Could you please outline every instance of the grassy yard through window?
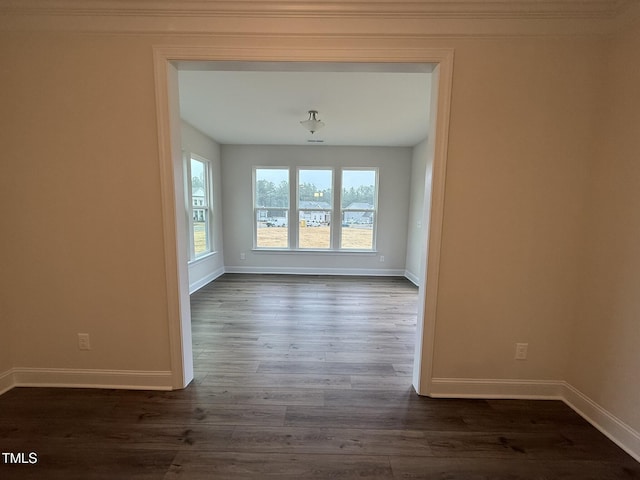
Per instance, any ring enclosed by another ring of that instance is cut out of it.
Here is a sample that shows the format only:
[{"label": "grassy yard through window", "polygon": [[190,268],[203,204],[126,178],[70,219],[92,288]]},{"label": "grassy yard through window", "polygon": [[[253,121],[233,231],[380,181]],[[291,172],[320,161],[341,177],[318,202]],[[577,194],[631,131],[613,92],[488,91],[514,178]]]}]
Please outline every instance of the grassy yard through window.
[{"label": "grassy yard through window", "polygon": [[[359,226],[353,226],[351,227],[343,227],[342,232],[342,248],[367,250],[372,248],[373,231],[371,227]],[[258,244],[262,247],[283,247],[283,239],[286,243],[287,233],[287,228],[281,227],[264,227],[257,230],[258,240]],[[326,226],[308,227],[300,229],[300,245],[324,245],[329,235],[329,231],[330,227]]]},{"label": "grassy yard through window", "polygon": [[[342,248],[351,249],[372,249],[372,244],[373,232],[371,226],[355,226],[342,228]],[[287,245],[287,227],[264,227],[258,229],[258,244],[262,247],[282,247]],[[329,237],[329,226],[321,226],[319,227],[306,227],[299,230],[301,235],[300,242],[301,245],[321,245],[327,247],[326,241]],[[205,226],[204,222],[194,222],[194,230],[195,252],[204,252],[206,248]]]},{"label": "grassy yard through window", "polygon": [[346,249],[360,249],[369,250],[373,249],[373,227],[370,225],[352,225],[349,227],[342,227],[341,234],[341,248]]},{"label": "grassy yard through window", "polygon": [[197,255],[203,253],[207,251],[207,246],[205,226],[205,222],[197,222],[193,221],[194,237],[194,250]]}]

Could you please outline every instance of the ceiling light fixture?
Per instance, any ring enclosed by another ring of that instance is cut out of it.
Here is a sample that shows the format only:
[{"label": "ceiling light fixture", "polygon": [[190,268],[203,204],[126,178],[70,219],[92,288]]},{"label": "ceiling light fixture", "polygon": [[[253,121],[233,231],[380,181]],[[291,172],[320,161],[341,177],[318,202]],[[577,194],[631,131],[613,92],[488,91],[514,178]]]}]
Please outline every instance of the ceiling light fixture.
[{"label": "ceiling light fixture", "polygon": [[309,130],[312,134],[320,129],[326,125],[322,121],[317,118],[318,112],[315,110],[308,110],[309,118],[306,120],[300,122],[302,126]]}]

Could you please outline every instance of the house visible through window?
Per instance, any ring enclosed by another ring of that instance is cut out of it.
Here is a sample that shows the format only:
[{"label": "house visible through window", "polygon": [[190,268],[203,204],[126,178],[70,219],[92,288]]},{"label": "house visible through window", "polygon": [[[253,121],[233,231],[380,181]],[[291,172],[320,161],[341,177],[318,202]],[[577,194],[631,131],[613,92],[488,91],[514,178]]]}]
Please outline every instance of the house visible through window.
[{"label": "house visible through window", "polygon": [[[375,247],[377,212],[377,169],[351,168],[338,168],[336,177],[332,168],[301,168],[294,170],[287,168],[266,168],[256,167],[254,171],[254,246],[259,249],[372,251]],[[295,196],[294,215],[290,214],[290,196]],[[290,230],[290,218],[297,219],[297,228]]]},{"label": "house visible through window", "polygon": [[326,169],[299,169],[298,174],[298,215],[299,219],[298,240],[298,248],[331,249],[331,215],[333,207],[332,196],[332,187],[333,171]]},{"label": "house visible through window", "polygon": [[259,248],[289,248],[289,201],[290,195],[289,168],[255,168],[254,173],[254,194],[255,246]]},{"label": "house visible through window", "polygon": [[341,217],[342,222],[340,248],[345,249],[375,249],[375,235],[377,195],[377,176],[375,170],[367,170],[345,169],[342,174]]},{"label": "house visible through window", "polygon": [[187,182],[187,203],[189,210],[190,226],[189,230],[190,246],[190,259],[193,260],[206,254],[213,250],[212,241],[211,200],[212,196],[211,185],[211,173],[210,162],[205,159],[191,155],[186,163],[186,178],[191,180]]}]

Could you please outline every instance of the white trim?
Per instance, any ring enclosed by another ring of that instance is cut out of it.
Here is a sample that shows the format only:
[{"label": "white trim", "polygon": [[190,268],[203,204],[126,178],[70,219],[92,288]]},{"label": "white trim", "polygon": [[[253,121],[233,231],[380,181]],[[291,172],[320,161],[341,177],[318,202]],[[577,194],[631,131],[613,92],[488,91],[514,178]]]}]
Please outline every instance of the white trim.
[{"label": "white trim", "polygon": [[[351,228],[342,226],[343,216],[345,212],[373,212],[372,235],[372,248],[368,251],[377,252],[377,244],[379,217],[379,195],[380,175],[378,167],[362,167],[342,166],[337,169],[340,177],[336,179],[336,193],[338,193],[338,201],[335,205],[337,215],[334,217],[338,226],[335,230],[335,235],[338,242],[337,245],[339,251],[347,251],[350,249],[342,247],[342,236],[344,228]],[[343,202],[344,186],[344,177],[345,171],[356,171],[363,172],[372,171],[375,173],[374,198],[374,205],[372,209],[348,210],[342,206]]]},{"label": "white trim", "polygon": [[436,398],[482,398],[487,399],[491,398],[508,399],[554,399],[559,400],[563,399],[562,393],[565,382],[548,380],[492,379],[446,378],[432,378],[431,383],[431,391],[429,396]]},{"label": "white trim", "polygon": [[11,372],[14,387],[49,387],[82,388],[127,389],[136,390],[173,390],[173,376],[171,371],[149,371],[86,369],[42,368],[14,368]]},{"label": "white trim", "polygon": [[189,267],[195,266],[206,261],[219,254],[219,252],[217,251],[210,251],[205,254],[187,262]]},{"label": "white trim", "polygon": [[174,388],[185,388],[194,377],[191,332],[188,271],[188,258],[184,235],[187,220],[184,208],[184,195],[182,143],[180,136],[180,126],[177,84],[177,70],[160,50],[154,49],[153,53],[160,169],[165,269],[165,284],[166,286],[171,367]]},{"label": "white trim", "polygon": [[15,386],[13,373],[13,369],[0,373],[0,395],[1,395],[12,389]]},{"label": "white trim", "polygon": [[408,270],[404,270],[404,277],[411,281],[415,286],[419,287],[420,285],[420,280],[418,276]]},{"label": "white trim", "polygon": [[430,133],[434,132],[431,200],[429,216],[428,235],[423,266],[424,276],[420,290],[421,295],[417,325],[418,336],[416,343],[412,383],[418,393],[428,395],[431,391],[435,346],[435,340],[440,263],[443,229],[445,192],[445,181],[447,164],[449,131],[453,75],[454,50],[441,50],[437,60],[429,63],[437,63],[432,76],[431,94]]},{"label": "white trim", "polygon": [[[442,378],[434,378],[431,383],[432,390],[431,397],[438,398],[518,399],[551,400],[561,400],[636,460],[640,462],[640,433],[574,387],[563,381],[545,380]],[[14,368],[0,374],[0,396],[15,387],[40,387],[95,388],[143,390],[172,390],[172,373],[168,371],[150,371],[46,368]]]},{"label": "white trim", "polygon": [[431,384],[431,392],[429,396],[438,398],[514,399],[555,400],[561,400],[636,460],[640,462],[640,433],[580,391],[565,381],[542,380],[499,379],[433,378]]},{"label": "white trim", "polygon": [[189,294],[192,294],[198,290],[219,277],[225,273],[225,267],[220,267],[215,271],[196,281],[189,286]]},{"label": "white trim", "polygon": [[[183,155],[184,169],[186,173],[185,178],[185,205],[187,212],[189,247],[189,255],[188,264],[191,265],[201,260],[205,260],[216,253],[214,242],[213,220],[214,204],[212,161],[189,150],[185,150]],[[198,256],[195,252],[194,220],[193,215],[195,209],[206,210],[206,218],[205,223],[206,241],[208,250]],[[203,164],[203,175],[205,184],[204,193],[204,197],[206,200],[206,205],[202,206],[197,206],[193,205],[192,164],[194,160],[199,163]]]},{"label": "white trim", "polygon": [[[173,181],[173,150],[180,152],[180,142],[172,130],[172,110],[170,101],[174,101],[177,73],[173,62],[200,61],[252,61],[359,62],[436,64],[434,75],[438,85],[437,98],[432,104],[436,111],[432,198],[429,231],[426,283],[423,296],[426,306],[423,317],[417,320],[422,334],[417,341],[414,385],[420,394],[429,394],[432,371],[442,227],[444,211],[444,192],[453,70],[454,51],[450,48],[377,48],[352,46],[339,49],[327,48],[322,40],[312,47],[287,45],[291,39],[287,37],[282,45],[259,48],[251,47],[188,46],[153,46],[156,81],[156,94],[158,117],[159,160],[161,169],[167,286],[172,362],[172,369],[178,383],[184,372],[192,372],[190,313],[187,305],[181,305],[188,292],[188,281],[183,287],[180,243],[176,235],[176,222],[184,221],[174,204],[178,182]],[[405,270],[350,269],[342,272],[331,269],[295,269],[296,273],[367,275],[392,275],[403,276]],[[242,267],[230,266],[225,271],[234,272],[256,272],[257,269],[247,270]],[[367,39],[384,38],[384,34]],[[279,273],[276,269],[270,268],[270,273]],[[192,379],[187,377],[183,387]],[[274,40],[278,35],[269,35]]]},{"label": "white trim", "polygon": [[[547,1],[533,0],[464,0],[448,1],[436,0],[406,1],[382,0],[378,1],[346,0],[327,2],[310,2],[303,0],[209,0],[133,0],[114,2],[99,0],[15,0],[2,2],[0,9],[4,21],[0,23],[0,31],[48,31],[85,33],[190,36],[198,35],[213,38],[230,35],[259,38],[265,30],[290,36],[295,35],[302,41],[316,33],[351,38],[354,33],[353,22],[344,21],[355,18],[360,32],[383,32],[388,39],[415,36],[430,38],[470,37],[485,38],[559,35],[563,36],[612,34],[627,24],[629,19],[638,18],[638,9],[633,8],[634,0]],[[321,19],[321,22],[307,22],[303,19]],[[314,23],[310,33],[309,23]]]},{"label": "white trim", "polygon": [[178,16],[245,16],[252,17],[261,16],[285,18],[290,17],[365,17],[369,16],[393,18],[488,19],[564,19],[578,19],[585,18],[608,19],[621,13],[620,2],[613,0],[605,0],[574,2],[542,2],[534,0],[496,0],[485,2],[474,0],[458,0],[454,2],[431,0],[395,2],[391,1],[365,2],[361,0],[343,0],[326,4],[299,0],[273,0],[266,2],[251,0],[218,0],[205,2],[193,0],[171,0],[167,1],[131,0],[106,5],[102,0],[21,0],[4,6],[2,10],[23,15],[44,14],[48,15],[99,16]]},{"label": "white trim", "polygon": [[[297,195],[297,187],[295,187],[295,182],[291,181],[292,174],[290,166],[268,166],[254,165],[252,168],[252,188],[253,244],[252,250],[259,250],[262,248],[257,246],[258,240],[258,217],[257,213],[259,210],[274,211],[280,211],[284,213],[287,224],[287,247],[273,247],[274,251],[276,249],[290,250],[292,241],[296,240],[297,234],[296,230],[291,228],[292,218],[292,203]],[[287,207],[257,207],[257,193],[256,188],[258,180],[257,175],[257,170],[286,170],[287,174],[287,179],[289,190],[289,199]],[[297,225],[297,221],[294,220],[294,225]]]},{"label": "white trim", "polygon": [[258,254],[293,254],[298,256],[302,254],[319,255],[334,255],[339,257],[347,255],[368,256],[375,256],[381,252],[374,250],[346,249],[322,249],[300,248],[278,248],[274,247],[270,248],[266,247],[261,248],[253,248],[251,251]]},{"label": "white trim", "polygon": [[228,266],[224,268],[226,273],[269,274],[309,275],[328,275],[351,276],[404,276],[404,270],[398,269],[377,269],[355,268],[332,268],[310,267],[257,267],[235,266]]},{"label": "white trim", "polygon": [[640,463],[640,432],[637,431],[571,385],[565,384],[563,399],[565,403],[606,436]]},{"label": "white trim", "polygon": [[[427,36],[431,38],[446,37],[496,37],[505,36],[610,34],[618,30],[624,20],[638,12],[627,6],[634,4],[634,0],[611,0],[569,1],[558,2],[533,0],[495,0],[491,1],[463,0],[444,2],[440,0],[382,1],[343,0],[339,2],[311,2],[300,0],[215,0],[206,2],[195,0],[129,0],[125,2],[106,2],[99,0],[19,0],[1,6],[2,14],[10,19],[0,23],[0,30],[21,31],[46,30],[74,32],[119,34],[126,33],[144,34],[199,35],[214,37],[220,34],[237,34],[247,36],[247,32],[256,32],[260,27],[247,27],[247,23],[260,21],[269,23],[271,31],[277,31],[277,26],[285,25],[289,35],[295,32],[302,37],[307,33],[305,19],[323,19],[324,33],[351,36],[353,29],[345,19],[357,18],[359,23],[369,25],[361,31],[380,31],[383,24],[387,34]],[[300,25],[299,29],[291,28],[291,24]]]}]

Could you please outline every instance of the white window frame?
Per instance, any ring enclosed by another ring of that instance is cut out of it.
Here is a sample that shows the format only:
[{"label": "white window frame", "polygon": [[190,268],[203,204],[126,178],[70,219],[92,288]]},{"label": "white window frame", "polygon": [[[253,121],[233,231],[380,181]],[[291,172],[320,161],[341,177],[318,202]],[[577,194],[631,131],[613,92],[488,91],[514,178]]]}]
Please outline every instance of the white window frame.
[{"label": "white window frame", "polygon": [[[252,188],[253,224],[253,246],[254,250],[291,250],[290,246],[292,242],[291,214],[292,198],[292,191],[291,174],[292,168],[289,166],[254,166],[252,170]],[[269,208],[257,206],[257,170],[287,170],[287,179],[289,186],[288,207],[279,207]],[[272,247],[258,246],[258,210],[280,211],[284,213],[283,217],[287,219],[287,246],[283,247]]]},{"label": "white window frame", "polygon": [[[292,165],[286,166],[253,166],[252,174],[253,249],[259,251],[312,252],[345,253],[376,253],[378,216],[379,188],[379,167],[353,167],[349,166],[321,167]],[[268,210],[281,210],[287,219],[287,247],[266,247],[257,245],[258,223],[258,211],[266,208],[256,206],[256,172],[263,169],[288,170],[289,198],[288,208],[268,208]],[[301,170],[330,170],[332,174],[332,195],[331,210],[299,208],[299,179]],[[374,204],[372,209],[347,210],[342,208],[343,191],[342,184],[344,171],[375,171]],[[299,247],[299,232],[300,212],[312,212],[314,211],[329,211],[331,216],[330,229],[330,248],[312,247]],[[372,244],[371,248],[360,249],[356,248],[343,248],[342,243],[342,220],[345,211],[354,212],[371,213],[373,217],[372,226]]]},{"label": "white window frame", "polygon": [[[340,173],[339,212],[338,218],[340,223],[339,244],[340,251],[349,251],[347,252],[361,251],[372,252],[376,251],[378,215],[379,180],[379,169],[376,167],[342,167]],[[342,207],[344,193],[343,180],[343,175],[345,171],[372,171],[375,173],[374,196],[374,201],[373,208],[367,209],[346,209]],[[342,240],[343,220],[345,212],[363,213],[369,213],[373,215],[372,230],[372,245],[370,249],[365,249],[347,248],[342,245]]]},{"label": "white window frame", "polygon": [[[296,196],[295,200],[296,204],[297,233],[296,237],[297,243],[297,249],[308,251],[311,250],[316,250],[329,251],[334,250],[334,240],[333,236],[335,213],[335,169],[331,167],[311,167],[304,166],[300,167],[296,167]],[[330,171],[331,173],[331,190],[332,196],[329,209],[315,208],[300,208],[300,172],[303,170]],[[330,217],[329,246],[327,247],[302,247],[300,244],[299,232],[301,227],[301,222],[300,218],[302,212],[329,212]]]},{"label": "white window frame", "polygon": [[[183,152],[185,179],[185,208],[187,212],[188,225],[189,253],[189,263],[194,262],[214,253],[213,220],[213,184],[212,165],[211,161],[201,156],[191,152]],[[191,162],[192,159],[202,163],[204,167],[203,175],[205,183],[203,200],[204,204],[200,205],[194,206],[193,196]],[[194,216],[195,210],[204,210],[203,220],[205,224],[206,242],[206,250],[196,254],[195,247],[194,225],[195,221]]]}]

